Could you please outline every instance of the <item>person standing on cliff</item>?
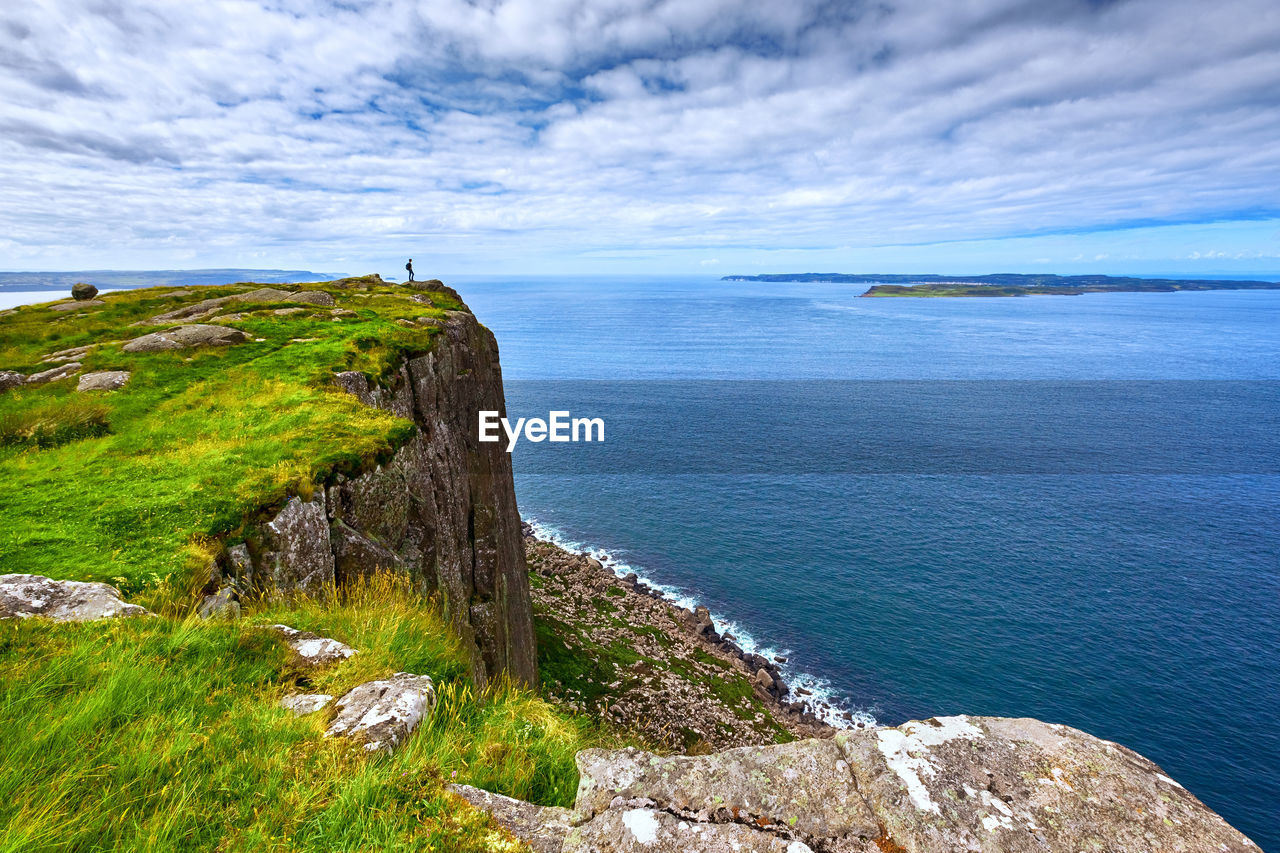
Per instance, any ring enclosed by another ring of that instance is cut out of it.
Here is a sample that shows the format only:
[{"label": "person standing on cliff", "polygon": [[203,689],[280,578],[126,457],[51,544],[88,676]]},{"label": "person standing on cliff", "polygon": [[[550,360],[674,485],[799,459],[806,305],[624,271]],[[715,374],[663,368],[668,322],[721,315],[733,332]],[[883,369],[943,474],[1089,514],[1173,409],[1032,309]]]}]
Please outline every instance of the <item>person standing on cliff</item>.
[{"label": "person standing on cliff", "polygon": [[410,258],[406,264],[405,268],[408,272],[408,282],[414,282],[414,273],[412,265],[412,259]]}]

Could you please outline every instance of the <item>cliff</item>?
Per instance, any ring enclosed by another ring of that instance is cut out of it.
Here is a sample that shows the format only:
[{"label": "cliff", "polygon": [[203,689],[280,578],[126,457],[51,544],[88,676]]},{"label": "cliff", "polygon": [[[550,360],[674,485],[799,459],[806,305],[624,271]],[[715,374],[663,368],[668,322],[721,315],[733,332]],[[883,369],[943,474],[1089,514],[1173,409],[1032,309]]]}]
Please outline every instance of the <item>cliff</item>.
[{"label": "cliff", "polygon": [[402,361],[380,384],[356,370],[336,373],[335,381],[364,404],[412,421],[418,429],[384,464],[352,478],[339,473],[308,502],[295,497],[278,515],[252,532],[243,550],[232,548],[219,568],[244,591],[309,590],[389,571],[408,575],[423,594],[439,593],[450,625],[468,650],[475,682],[482,687],[491,675],[504,672],[530,687],[538,684],[531,605],[510,457],[498,444],[480,444],[475,437],[479,410],[505,411],[497,345],[492,335],[468,311],[448,311],[430,353]]}]

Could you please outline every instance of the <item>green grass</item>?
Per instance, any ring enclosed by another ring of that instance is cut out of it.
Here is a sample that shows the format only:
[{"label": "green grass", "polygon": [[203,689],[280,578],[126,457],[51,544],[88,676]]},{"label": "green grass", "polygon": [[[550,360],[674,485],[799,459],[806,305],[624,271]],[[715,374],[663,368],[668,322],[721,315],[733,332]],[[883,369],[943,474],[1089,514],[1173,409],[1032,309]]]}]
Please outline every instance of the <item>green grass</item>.
[{"label": "green grass", "polygon": [[105,295],[106,306],[68,314],[28,305],[0,319],[0,368],[30,373],[50,367],[40,359],[58,350],[101,343],[83,359],[83,371],[132,370],[131,382],[118,392],[79,394],[72,379],[0,393],[0,478],[7,484],[0,496],[0,571],[113,582],[145,604],[167,576],[179,584],[188,572],[208,560],[201,543],[234,537],[245,521],[281,505],[290,493],[304,493],[337,471],[359,471],[387,457],[413,433],[412,423],[363,406],[331,384],[334,371],[357,370],[379,379],[406,357],[429,351],[437,328],[398,323],[438,317],[461,306],[445,293],[430,293],[434,307],[409,300],[403,288],[375,286],[355,290],[309,285],[332,292],[339,307],[357,314],[335,322],[327,308],[305,305],[302,313],[280,317],[270,312],[286,305],[230,304],[222,310],[245,315],[232,324],[259,339],[229,347],[132,354],[123,352],[119,343],[162,327],[136,327],[131,324],[181,305],[234,292],[234,288],[193,288],[189,295],[169,299],[167,287]]},{"label": "green grass", "polygon": [[[506,836],[443,789],[448,781],[463,782],[545,804],[570,805],[578,782],[573,757],[580,748],[613,743],[590,723],[558,712],[528,691],[499,683],[478,696],[467,679],[464,658],[437,610],[424,604],[403,582],[382,578],[316,599],[254,611],[239,624],[151,618],[61,626],[38,620],[0,624],[0,850],[422,850],[459,851],[512,849]],[[299,718],[275,706],[280,696],[300,690],[340,693],[355,684],[402,670],[430,674],[438,685],[438,709],[393,757],[369,754],[338,739],[323,739],[326,712]],[[359,654],[300,685],[276,636],[253,626],[278,621],[319,632],[360,648]]]}]

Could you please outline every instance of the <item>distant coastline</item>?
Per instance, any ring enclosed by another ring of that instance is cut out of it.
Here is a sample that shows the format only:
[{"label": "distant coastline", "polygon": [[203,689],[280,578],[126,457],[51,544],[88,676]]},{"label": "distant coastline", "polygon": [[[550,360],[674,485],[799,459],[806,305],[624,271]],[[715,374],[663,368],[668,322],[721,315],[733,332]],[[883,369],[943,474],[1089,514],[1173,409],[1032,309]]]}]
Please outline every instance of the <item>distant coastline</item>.
[{"label": "distant coastline", "polygon": [[997,274],[973,276],[874,274],[802,273],[798,274],[733,275],[721,277],[723,281],[848,283],[871,285],[861,296],[868,297],[1007,297],[1037,295],[1074,295],[1099,292],[1159,292],[1260,289],[1280,289],[1280,282],[1251,280],[1145,278],[1098,275],[1064,276],[1048,274]]},{"label": "distant coastline", "polygon": [[247,281],[259,283],[290,283],[334,280],[346,274],[299,270],[225,268],[185,270],[90,270],[68,271],[0,271],[0,291],[68,290],[76,282],[86,282],[99,288],[126,289],[161,286],[195,286],[218,285]]}]

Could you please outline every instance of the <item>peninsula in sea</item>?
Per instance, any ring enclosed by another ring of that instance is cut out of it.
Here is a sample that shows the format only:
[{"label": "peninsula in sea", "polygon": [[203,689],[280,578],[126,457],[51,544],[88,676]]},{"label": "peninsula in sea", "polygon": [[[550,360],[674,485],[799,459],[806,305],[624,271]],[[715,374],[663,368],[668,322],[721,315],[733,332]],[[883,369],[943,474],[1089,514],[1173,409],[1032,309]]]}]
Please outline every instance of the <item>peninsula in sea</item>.
[{"label": "peninsula in sea", "polygon": [[733,275],[721,277],[725,281],[850,283],[871,285],[862,296],[869,297],[999,297],[1041,295],[1076,295],[1095,292],[1156,292],[1261,289],[1280,289],[1280,282],[1252,280],[1187,279],[1121,277],[1101,275],[1064,276],[1049,274],[1016,274],[1006,273],[974,276],[878,274],[801,273],[795,274]]}]

